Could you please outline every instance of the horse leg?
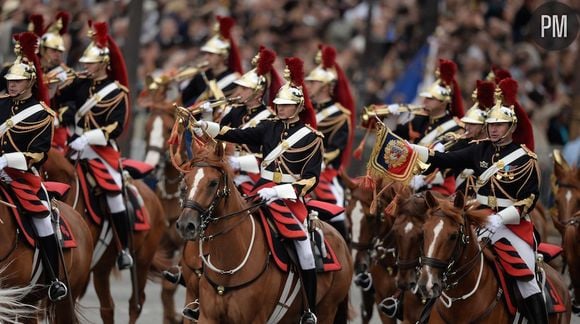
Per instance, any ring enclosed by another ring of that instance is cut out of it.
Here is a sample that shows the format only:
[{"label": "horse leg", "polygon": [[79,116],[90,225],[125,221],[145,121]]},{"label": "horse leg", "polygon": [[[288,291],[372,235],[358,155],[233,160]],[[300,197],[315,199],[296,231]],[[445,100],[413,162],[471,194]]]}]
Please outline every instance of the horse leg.
[{"label": "horse leg", "polygon": [[175,324],[180,323],[178,316],[175,311],[175,304],[174,295],[177,289],[178,289],[178,285],[173,284],[167,281],[168,280],[163,280],[162,285],[161,299],[163,304],[164,324]]},{"label": "horse leg", "polygon": [[100,313],[104,324],[114,323],[114,302],[111,295],[110,286],[110,276],[112,268],[112,262],[108,267],[104,266],[100,266],[99,268],[94,270],[93,281],[94,287],[100,303]]},{"label": "horse leg", "polygon": [[[133,292],[129,301],[129,323],[135,323],[141,312],[146,297],[145,294],[145,288],[147,280],[148,269],[150,268],[151,264],[155,251],[155,249],[147,249],[146,246],[147,242],[144,241],[141,249],[137,253],[137,261],[135,265],[137,273],[136,280],[137,278],[137,296],[135,296]],[[144,239],[149,240],[149,236]]]},{"label": "horse leg", "polygon": [[361,289],[362,300],[361,309],[362,323],[364,324],[368,324],[370,321],[372,317],[374,309],[375,299],[375,295],[372,291],[364,291]]}]

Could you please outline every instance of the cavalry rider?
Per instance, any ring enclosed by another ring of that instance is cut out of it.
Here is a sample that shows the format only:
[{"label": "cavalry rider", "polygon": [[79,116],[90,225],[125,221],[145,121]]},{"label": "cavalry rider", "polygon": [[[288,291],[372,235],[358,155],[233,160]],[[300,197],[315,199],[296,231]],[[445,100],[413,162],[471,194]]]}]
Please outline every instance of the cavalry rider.
[{"label": "cavalry rider", "polygon": [[132,266],[133,260],[129,252],[128,243],[130,227],[129,220],[122,192],[122,175],[120,171],[120,153],[115,139],[120,136],[125,126],[129,114],[127,79],[125,64],[120,51],[114,41],[108,34],[108,28],[105,22],[100,22],[92,24],[92,41],[86,49],[79,61],[85,65],[87,78],[77,78],[69,88],[72,96],[69,108],[65,114],[65,118],[74,119],[74,132],[69,142],[69,147],[75,152],[70,158],[91,161],[90,168],[99,168],[101,172],[105,171],[106,178],[101,174],[95,178],[98,186],[105,192],[111,219],[122,246],[117,262],[118,268],[122,270]]},{"label": "cavalry rider", "polygon": [[59,97],[59,93],[66,87],[72,83],[76,76],[74,71],[63,62],[64,56],[66,49],[63,37],[67,31],[70,20],[70,15],[66,12],[59,12],[56,16],[54,22],[48,26],[46,30],[40,37],[40,59],[46,83],[48,84],[51,102],[50,106],[58,112],[57,116],[60,117],[55,119],[55,133],[52,144],[58,148],[64,148],[69,135],[67,128],[61,125],[61,117],[63,112],[68,109],[65,103]]},{"label": "cavalry rider", "polygon": [[217,16],[218,22],[215,27],[215,35],[211,38],[202,46],[201,51],[203,54],[204,66],[199,67],[206,69],[196,75],[182,91],[182,95],[181,99],[184,106],[189,106],[193,104],[197,101],[212,99],[221,99],[229,96],[235,87],[234,81],[238,79],[242,72],[240,57],[236,44],[232,37],[231,30],[236,22],[230,17],[225,17]]},{"label": "cavalry rider", "polygon": [[[432,146],[437,150],[444,151],[443,143],[449,134],[462,131],[462,125],[459,120],[463,115],[463,106],[461,92],[455,78],[457,67],[453,61],[440,59],[436,74],[437,80],[419,95],[424,98],[424,109],[427,114],[417,113],[412,120],[396,128],[395,133],[405,139],[423,146]],[[455,176],[448,170],[441,170],[426,176],[419,175],[412,178],[411,185],[415,190],[430,189],[446,195],[452,194],[455,190]],[[389,105],[388,109],[395,116],[400,113],[399,105]]]},{"label": "cavalry rider", "polygon": [[318,182],[323,156],[323,144],[322,135],[313,128],[316,124],[314,112],[303,86],[303,62],[297,58],[286,58],[285,78],[289,81],[278,92],[274,101],[277,118],[264,120],[255,127],[243,129],[236,129],[210,122],[200,121],[195,125],[217,139],[242,144],[261,145],[264,159],[262,163],[261,177],[255,187],[260,197],[270,205],[274,204],[278,205],[277,210],[285,206],[292,212],[288,215],[269,208],[264,210],[277,225],[281,235],[293,241],[302,271],[301,276],[307,296],[309,308],[302,316],[301,323],[316,323],[315,309],[316,303],[316,275],[315,262],[308,232],[304,225],[307,215],[303,197],[313,190]]},{"label": "cavalry rider", "polygon": [[522,310],[530,323],[548,323],[545,303],[535,275],[535,239],[529,213],[534,207],[539,195],[539,170],[536,156],[533,152],[533,136],[529,119],[517,101],[517,82],[510,78],[501,81],[498,86],[501,91],[501,97],[489,112],[486,121],[486,131],[489,139],[472,144],[461,150],[444,153],[434,151],[422,146],[412,145],[421,160],[437,167],[458,169],[472,168],[476,177],[477,200],[482,206],[490,209],[487,228],[491,233],[491,242],[495,245],[501,244],[501,249],[496,249],[500,261],[508,270],[508,275],[514,278],[523,300]]},{"label": "cavalry rider", "polygon": [[[324,161],[320,182],[313,192],[317,200],[325,201],[343,207],[345,204],[345,197],[344,186],[338,175],[340,171],[346,167],[350,158],[353,134],[355,107],[354,101],[347,78],[341,68],[336,62],[336,51],[332,46],[319,45],[320,49],[315,60],[319,65],[314,68],[305,79],[308,92],[316,110],[317,128],[324,136]],[[343,237],[348,241],[348,236],[345,225],[346,217],[344,212],[327,221],[340,232]]]},{"label": "cavalry rider", "polygon": [[[240,96],[240,103],[226,108],[226,112],[220,122],[220,126],[245,129],[255,127],[261,122],[276,115],[271,109],[275,97],[282,84],[282,79],[273,66],[277,54],[269,49],[261,47],[257,55],[251,60],[255,68],[245,74],[239,79],[233,82],[237,85],[232,96]],[[239,170],[240,174],[236,176],[234,180],[244,193],[248,194],[259,177],[259,163],[258,159],[262,158],[260,145],[243,144],[237,147],[234,156],[230,156],[230,165],[235,170]]]},{"label": "cavalry rider", "polygon": [[[476,84],[476,88],[473,92],[472,96],[474,103],[461,119],[464,125],[465,132],[461,136],[457,138],[454,144],[450,147],[449,151],[454,151],[462,149],[473,143],[483,140],[487,137],[484,126],[488,111],[494,106],[494,99],[495,83],[491,81],[477,80]],[[472,169],[465,169],[456,174],[456,185],[457,191],[462,191],[466,197],[474,198],[475,178]]]},{"label": "cavalry rider", "polygon": [[54,114],[44,101],[48,99],[48,92],[44,84],[39,60],[36,53],[38,39],[33,33],[27,32],[16,36],[17,42],[15,50],[18,57],[12,65],[5,76],[7,83],[7,94],[0,97],[0,178],[4,186],[14,194],[18,201],[22,212],[31,217],[46,274],[50,282],[48,290],[48,296],[51,301],[58,301],[64,299],[68,292],[67,287],[58,278],[60,256],[58,242],[51,221],[51,209],[49,196],[42,185],[38,171],[41,165],[46,161],[53,133],[53,124]]}]

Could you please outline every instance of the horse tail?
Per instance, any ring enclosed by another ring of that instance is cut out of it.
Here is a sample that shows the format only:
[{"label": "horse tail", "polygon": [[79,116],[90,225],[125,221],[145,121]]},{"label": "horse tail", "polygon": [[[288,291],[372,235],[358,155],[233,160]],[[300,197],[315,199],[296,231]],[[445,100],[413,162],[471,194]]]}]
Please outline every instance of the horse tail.
[{"label": "horse tail", "polygon": [[[36,306],[23,303],[22,299],[29,294],[34,287],[32,286],[27,286],[25,287],[13,287],[0,289],[0,323],[20,323],[23,318],[30,319],[35,318],[40,309]],[[0,268],[0,272],[4,271]]]},{"label": "horse tail", "polygon": [[333,323],[336,324],[344,324],[348,323],[351,319],[349,315],[349,294],[347,294],[343,300],[338,304],[337,310]]}]

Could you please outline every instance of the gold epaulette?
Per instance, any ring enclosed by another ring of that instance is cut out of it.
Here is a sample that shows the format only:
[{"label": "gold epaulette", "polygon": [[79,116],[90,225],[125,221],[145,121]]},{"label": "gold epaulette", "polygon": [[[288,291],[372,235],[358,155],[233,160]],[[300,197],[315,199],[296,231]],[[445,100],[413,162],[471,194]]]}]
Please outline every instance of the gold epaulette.
[{"label": "gold epaulette", "polygon": [[117,81],[115,81],[115,82],[121,90],[125,92],[125,93],[129,93],[129,89],[123,85],[121,84]]},{"label": "gold epaulette", "polygon": [[40,105],[44,108],[47,113],[53,117],[55,117],[56,114],[55,111],[50,108],[44,101],[39,101]]},{"label": "gold epaulette", "polygon": [[309,124],[305,124],[306,127],[310,129],[313,133],[322,138],[324,138],[324,137],[323,133],[319,131],[313,127]]},{"label": "gold epaulette", "polygon": [[526,148],[528,147],[524,144],[519,145],[525,150],[528,155],[529,156],[534,159],[537,160],[537,154],[532,151],[528,148]]},{"label": "gold epaulette", "polygon": [[338,102],[335,102],[335,104],[339,109],[341,112],[349,116],[351,115],[351,112],[346,108]]}]

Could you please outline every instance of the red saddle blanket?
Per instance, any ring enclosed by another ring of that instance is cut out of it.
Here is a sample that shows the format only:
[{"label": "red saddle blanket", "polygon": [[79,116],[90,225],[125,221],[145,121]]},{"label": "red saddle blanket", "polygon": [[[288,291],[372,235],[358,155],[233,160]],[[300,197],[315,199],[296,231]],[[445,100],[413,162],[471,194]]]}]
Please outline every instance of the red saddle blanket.
[{"label": "red saddle blanket", "polygon": [[[34,230],[32,222],[29,219],[30,216],[22,216],[20,210],[21,206],[17,208],[10,208],[11,212],[15,219],[18,226],[24,237],[26,242],[32,247],[36,246]],[[62,236],[62,248],[73,248],[77,247],[77,243],[70,225],[69,224],[64,217],[60,217],[59,221],[60,229]],[[7,189],[0,185],[0,199],[14,205],[19,206],[18,199],[14,199]]]},{"label": "red saddle blanket", "polygon": [[[77,172],[85,204],[91,219],[95,224],[100,225],[106,212],[103,207],[106,203],[104,200],[104,192],[97,193],[96,187],[106,180],[102,180],[97,180],[101,170],[94,170],[94,165],[90,163],[86,164],[82,163],[77,163]],[[150,229],[149,218],[147,210],[144,206],[143,200],[136,188],[129,184],[125,184],[129,187],[127,189],[129,203],[133,205],[134,215],[129,215],[132,219],[134,225],[133,227],[134,231],[146,231]],[[117,187],[116,183],[111,185],[110,181],[105,181],[108,185]],[[95,186],[91,186],[90,181],[95,181]],[[101,187],[101,190],[109,191]],[[90,176],[92,180],[88,180]],[[112,192],[116,192],[114,189]]]},{"label": "red saddle blanket", "polygon": [[[513,317],[516,313],[517,309],[516,298],[516,292],[514,291],[515,283],[512,278],[506,275],[505,271],[502,267],[502,264],[496,260],[494,263],[496,275],[504,292],[504,300],[509,311]],[[566,307],[563,302],[562,298],[549,278],[546,278],[543,290],[549,315],[550,314],[557,313],[562,313],[566,311]]]},{"label": "red saddle blanket", "polygon": [[[286,272],[289,268],[289,264],[293,262],[290,257],[282,241],[279,233],[269,223],[264,212],[260,208],[260,217],[262,226],[266,235],[269,247],[276,264],[281,270]],[[319,253],[315,253],[315,259],[318,258],[316,263],[318,272],[340,271],[342,267],[336,256],[334,250],[325,238],[323,243],[317,232],[314,232],[316,236],[315,240],[317,247]],[[320,251],[324,251],[326,253],[320,253]],[[324,244],[324,248],[322,248],[322,243]]]}]

